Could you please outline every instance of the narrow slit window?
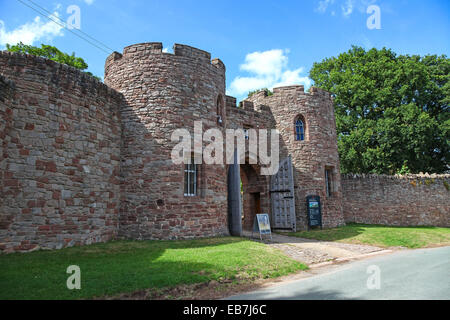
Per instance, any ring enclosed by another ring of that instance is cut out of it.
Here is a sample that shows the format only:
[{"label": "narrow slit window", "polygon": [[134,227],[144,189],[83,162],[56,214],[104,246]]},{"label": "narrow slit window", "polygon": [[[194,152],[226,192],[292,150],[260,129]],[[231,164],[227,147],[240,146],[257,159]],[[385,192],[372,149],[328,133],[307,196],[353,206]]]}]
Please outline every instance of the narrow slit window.
[{"label": "narrow slit window", "polygon": [[325,172],[325,177],[326,189],[326,193],[327,197],[331,197],[332,195],[333,190],[332,189],[333,184],[332,183],[332,170],[330,169],[326,169]]},{"label": "narrow slit window", "polygon": [[249,130],[253,128],[252,127],[247,125],[244,125],[243,129],[245,138],[245,140],[249,140]]},{"label": "narrow slit window", "polygon": [[184,186],[184,196],[189,197],[195,197],[197,194],[197,185],[198,171],[198,167],[194,162],[194,157],[192,156],[190,164],[185,164],[185,168],[184,173],[185,177]]},{"label": "narrow slit window", "polygon": [[222,118],[224,117],[222,97],[220,94],[217,100],[216,106],[217,110],[216,109],[217,117],[217,122],[219,126],[223,126],[224,119]]}]

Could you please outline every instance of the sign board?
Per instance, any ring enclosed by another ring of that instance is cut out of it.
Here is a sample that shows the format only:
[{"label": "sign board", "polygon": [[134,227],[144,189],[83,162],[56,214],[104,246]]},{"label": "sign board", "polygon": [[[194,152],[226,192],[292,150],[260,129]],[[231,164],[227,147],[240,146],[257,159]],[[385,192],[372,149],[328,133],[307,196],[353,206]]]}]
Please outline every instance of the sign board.
[{"label": "sign board", "polygon": [[322,227],[322,221],[321,204],[320,197],[318,196],[308,196],[307,199],[307,205],[308,219],[309,227],[315,227],[319,226]]},{"label": "sign board", "polygon": [[270,222],[269,215],[267,214],[257,214],[254,221],[253,232],[259,232],[261,241],[263,235],[270,235],[272,239]]}]

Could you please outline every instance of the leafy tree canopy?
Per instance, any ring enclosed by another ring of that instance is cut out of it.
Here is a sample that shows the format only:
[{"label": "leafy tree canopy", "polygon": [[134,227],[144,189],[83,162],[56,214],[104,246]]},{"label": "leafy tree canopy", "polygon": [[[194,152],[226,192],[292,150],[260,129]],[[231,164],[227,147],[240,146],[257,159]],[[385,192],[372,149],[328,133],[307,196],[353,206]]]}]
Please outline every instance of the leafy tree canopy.
[{"label": "leafy tree canopy", "polygon": [[[85,70],[88,68],[88,64],[81,58],[75,56],[75,52],[70,55],[61,51],[53,46],[42,44],[40,48],[35,46],[26,45],[21,42],[16,45],[12,45],[8,44],[6,46],[8,51],[13,52],[18,52],[38,56],[46,58],[54,61],[60,63],[68,65],[76,68],[81,70]],[[85,72],[92,76],[94,76],[89,72]],[[94,77],[100,80],[100,78],[95,76]]]},{"label": "leafy tree canopy", "polygon": [[273,92],[267,88],[262,88],[264,89],[253,90],[255,91],[250,91],[248,94],[248,98],[249,98],[253,95],[259,92],[263,92],[262,91],[266,92],[267,96],[272,96],[273,94]]},{"label": "leafy tree canopy", "polygon": [[421,56],[398,55],[391,50],[384,48],[380,50],[374,49],[367,51],[360,47],[353,46],[351,50],[336,57],[328,58],[319,63],[315,63],[309,74],[316,86],[331,92],[335,98],[335,108],[339,150],[341,161],[341,172],[346,173],[382,173],[386,174],[427,172],[432,173],[442,173],[449,169],[450,135],[450,60],[445,55],[439,56],[433,55]]}]

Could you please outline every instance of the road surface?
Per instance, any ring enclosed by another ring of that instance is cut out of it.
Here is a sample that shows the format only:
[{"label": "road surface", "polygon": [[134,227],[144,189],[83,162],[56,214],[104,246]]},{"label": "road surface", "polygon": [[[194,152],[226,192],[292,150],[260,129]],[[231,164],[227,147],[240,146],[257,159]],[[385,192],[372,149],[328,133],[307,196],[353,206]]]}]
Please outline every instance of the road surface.
[{"label": "road surface", "polygon": [[434,300],[450,300],[450,247],[400,251],[388,255],[380,256],[333,267],[322,273],[303,279],[277,285],[245,294],[229,297],[230,300],[273,300],[277,299],[288,300],[337,300],[358,299],[369,300],[373,299],[382,300],[413,300],[417,299]]}]

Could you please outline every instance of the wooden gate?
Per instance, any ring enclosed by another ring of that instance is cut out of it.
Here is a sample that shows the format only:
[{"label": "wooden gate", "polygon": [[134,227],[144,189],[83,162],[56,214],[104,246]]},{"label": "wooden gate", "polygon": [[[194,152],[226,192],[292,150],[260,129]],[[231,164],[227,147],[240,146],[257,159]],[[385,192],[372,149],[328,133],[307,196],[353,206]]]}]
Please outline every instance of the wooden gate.
[{"label": "wooden gate", "polygon": [[272,176],[270,186],[272,209],[272,224],[275,229],[290,229],[296,232],[296,222],[295,207],[294,188],[293,171],[291,157],[291,155],[280,163],[278,173]]}]

